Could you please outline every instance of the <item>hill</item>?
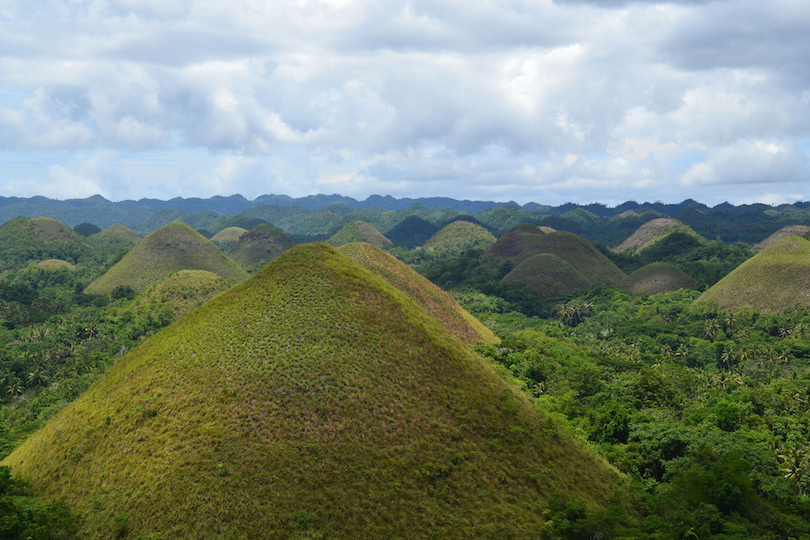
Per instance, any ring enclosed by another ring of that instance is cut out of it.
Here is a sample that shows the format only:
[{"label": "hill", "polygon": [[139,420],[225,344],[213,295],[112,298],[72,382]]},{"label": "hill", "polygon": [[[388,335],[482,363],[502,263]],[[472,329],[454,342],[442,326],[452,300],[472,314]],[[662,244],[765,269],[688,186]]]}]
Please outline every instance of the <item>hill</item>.
[{"label": "hill", "polygon": [[387,231],[386,236],[396,244],[411,249],[422,245],[441,228],[420,216],[409,216]]},{"label": "hill", "polygon": [[54,219],[45,217],[29,218],[18,217],[0,227],[0,270],[25,267],[30,262],[42,261],[49,259],[60,259],[75,264],[89,264],[98,262],[98,254],[85,238],[63,223]]},{"label": "hill", "polygon": [[358,220],[347,224],[325,242],[336,247],[357,242],[364,242],[382,248],[393,246],[393,242],[387,238],[372,226],[363,221]]},{"label": "hill", "polygon": [[730,309],[748,306],[759,311],[769,313],[779,312],[788,307],[810,307],[810,241],[796,236],[782,238],[743,263],[699,297],[698,301],[709,302],[716,302],[721,309]]},{"label": "hill", "polygon": [[810,232],[810,226],[802,225],[793,225],[781,228],[764,240],[753,246],[755,250],[760,251],[771,245],[780,239],[789,236],[803,236]]},{"label": "hill", "polygon": [[247,232],[247,230],[241,227],[228,227],[215,234],[211,239],[212,242],[219,247],[221,251],[226,252],[230,250],[237,242],[241,236],[243,234]]},{"label": "hill", "polygon": [[645,266],[630,274],[622,285],[623,289],[636,294],[650,295],[686,289],[693,289],[696,285],[696,281],[685,273],[671,265],[663,263],[654,263]]},{"label": "hill", "polygon": [[702,242],[703,240],[694,230],[675,219],[667,218],[657,218],[649,221],[643,224],[628,238],[613,250],[615,253],[623,253],[627,251],[631,251],[638,253],[655,243],[660,241],[669,235],[675,233],[683,233],[692,236]]},{"label": "hill", "polygon": [[424,244],[423,249],[429,252],[446,256],[457,256],[469,250],[485,250],[495,243],[496,239],[491,233],[479,225],[463,220],[459,220],[447,225],[437,232]]},{"label": "hill", "polygon": [[[519,265],[534,255],[547,254],[554,255],[569,265],[592,285],[606,284],[618,286],[627,276],[613,263],[588,242],[575,234],[561,231],[546,233],[534,225],[522,224],[506,232],[486,252],[490,257],[503,260],[510,260]],[[565,268],[557,261],[553,261],[555,280],[560,280],[559,272]],[[532,269],[538,271],[541,261],[552,262],[547,258],[534,261]],[[527,277],[532,273],[528,271],[520,273],[522,279]],[[572,283],[579,279],[573,275],[570,279]]]},{"label": "hill", "polygon": [[65,268],[73,272],[76,268],[76,266],[66,261],[59,259],[47,259],[36,264],[37,268],[41,270],[45,270],[52,271],[57,270]]},{"label": "hill", "polygon": [[137,244],[142,239],[139,235],[126,226],[119,224],[115,224],[100,232],[92,235],[88,238],[88,242],[109,258],[119,257]]},{"label": "hill", "polygon": [[172,320],[178,319],[194,308],[202,304],[231,286],[230,282],[215,273],[203,270],[182,270],[170,275],[164,280],[153,286],[143,293],[137,296],[128,308],[137,313],[148,313],[157,320],[170,314]]},{"label": "hill", "polygon": [[241,236],[238,241],[228,253],[228,256],[244,268],[250,271],[254,270],[276,258],[286,251],[295,246],[295,241],[287,234],[267,224],[259,224]]},{"label": "hill", "polygon": [[399,260],[378,248],[369,244],[361,243],[343,245],[339,250],[362,266],[384,279],[408,296],[412,298],[431,315],[437,319],[449,330],[465,343],[498,343],[498,338],[477,319],[461,307],[454,298]]},{"label": "hill", "polygon": [[83,537],[244,538],[483,538],[534,537],[544,521],[543,510],[550,496],[562,492],[596,506],[605,503],[617,480],[613,470],[534,407],[522,393],[505,382],[493,368],[393,286],[324,243],[291,249],[245,282],[221,294],[120,359],[107,374],[2,462],[18,474],[33,479],[36,493],[48,500],[63,500],[84,518]]},{"label": "hill", "polygon": [[525,285],[540,296],[545,298],[557,296],[569,293],[575,290],[588,288],[592,286],[591,282],[566,261],[555,255],[547,253],[533,255],[519,264],[501,279],[505,283]]},{"label": "hill", "polygon": [[182,270],[206,270],[235,281],[240,281],[246,277],[246,272],[226,256],[211,242],[185,224],[175,222],[164,226],[149,235],[134,247],[116,264],[86,288],[87,294],[102,294],[109,293],[118,286],[128,287],[140,292],[161,281],[174,272]]}]

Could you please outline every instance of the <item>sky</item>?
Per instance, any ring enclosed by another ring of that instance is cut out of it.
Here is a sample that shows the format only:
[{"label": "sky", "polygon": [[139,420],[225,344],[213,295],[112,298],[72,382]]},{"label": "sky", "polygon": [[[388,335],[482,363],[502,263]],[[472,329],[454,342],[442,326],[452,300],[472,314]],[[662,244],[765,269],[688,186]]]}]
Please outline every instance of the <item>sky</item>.
[{"label": "sky", "polygon": [[810,2],[803,0],[668,1],[578,0],[276,0],[0,0],[0,196],[45,196],[61,199],[101,195],[111,200],[184,197],[339,194],[362,199],[371,194],[561,204],[565,202],[618,204],[627,200],[677,202],[689,198],[708,204],[761,202],[780,205],[810,198]]}]

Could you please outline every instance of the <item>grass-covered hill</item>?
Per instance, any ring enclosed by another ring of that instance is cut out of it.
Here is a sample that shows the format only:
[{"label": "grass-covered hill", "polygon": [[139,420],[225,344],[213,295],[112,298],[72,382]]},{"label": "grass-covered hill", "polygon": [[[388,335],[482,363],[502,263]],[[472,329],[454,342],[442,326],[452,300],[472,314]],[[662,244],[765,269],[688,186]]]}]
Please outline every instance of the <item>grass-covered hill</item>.
[{"label": "grass-covered hill", "polygon": [[344,226],[336,233],[325,242],[336,247],[357,242],[364,242],[382,248],[393,246],[393,242],[387,238],[370,224],[360,220],[356,220]]},{"label": "grass-covered hill", "polygon": [[88,237],[88,242],[101,252],[110,257],[114,257],[129,250],[133,247],[141,240],[140,236],[125,225],[115,224],[102,231]]},{"label": "grass-covered hill", "polygon": [[340,250],[362,266],[386,280],[415,301],[431,315],[437,319],[449,330],[467,344],[477,343],[491,344],[498,342],[498,338],[490,330],[458,304],[454,298],[399,260],[378,248],[367,243],[355,243],[341,246]]},{"label": "grass-covered hill", "polygon": [[437,232],[424,244],[423,249],[429,252],[445,256],[456,256],[468,250],[485,250],[495,243],[496,239],[489,231],[479,225],[463,220],[458,220],[447,225]]},{"label": "grass-covered hill", "polygon": [[211,242],[185,224],[175,222],[167,225],[150,234],[134,247],[116,264],[86,288],[87,294],[105,294],[120,286],[128,287],[140,292],[168,277],[171,273],[183,270],[206,270],[235,281],[240,281],[247,276],[246,272],[233,261],[227,257]]},{"label": "grass-covered hill", "polygon": [[63,223],[54,219],[45,217],[29,218],[18,217],[0,227],[0,269],[22,268],[29,263],[51,259],[60,259],[75,264],[90,264],[98,262],[99,254],[88,242],[85,238]]},{"label": "grass-covered hill", "polygon": [[640,226],[633,234],[612,251],[618,253],[631,252],[638,253],[674,233],[681,233],[689,235],[701,242],[704,241],[697,233],[688,226],[675,219],[667,218],[657,218],[649,221]]},{"label": "grass-covered hill", "polygon": [[229,251],[237,242],[242,235],[248,231],[241,227],[228,227],[215,234],[211,239],[212,242],[224,252]]},{"label": "grass-covered hill", "polygon": [[412,249],[423,244],[440,229],[437,225],[419,216],[412,215],[404,219],[386,232],[386,236],[397,245]]},{"label": "grass-covered hill", "polygon": [[780,239],[789,236],[802,236],[810,232],[810,226],[804,225],[791,225],[782,228],[777,231],[764,240],[753,246],[754,250],[759,251],[766,248]]},{"label": "grass-covered hill", "polygon": [[716,302],[721,309],[728,309],[748,306],[760,312],[769,313],[779,312],[788,307],[810,307],[810,241],[796,236],[789,236],[779,240],[746,261],[705,292],[697,301]]},{"label": "grass-covered hill", "polygon": [[505,283],[524,285],[535,292],[541,297],[546,298],[567,294],[576,290],[588,288],[592,286],[591,282],[566,261],[556,255],[548,253],[544,253],[532,256],[520,263],[501,280]]},{"label": "grass-covered hill", "polygon": [[[627,276],[612,262],[587,241],[572,233],[560,231],[547,233],[532,224],[522,224],[503,234],[487,251],[487,255],[496,259],[513,261],[518,266],[532,256],[543,254],[554,255],[569,265],[592,285],[606,284],[618,286]],[[556,262],[553,264],[555,273],[562,271],[563,267]],[[536,260],[531,269],[537,271],[541,260]],[[523,277],[530,276],[530,271],[521,273]],[[572,277],[573,282],[579,278]]]},{"label": "grass-covered hill", "polygon": [[696,281],[684,272],[669,264],[663,263],[652,263],[637,270],[629,275],[622,286],[623,289],[636,294],[649,295],[657,294],[685,289],[693,289],[696,285]]},{"label": "grass-covered hill", "polygon": [[226,279],[212,272],[204,270],[182,270],[170,275],[164,280],[151,287],[146,291],[137,296],[129,307],[136,314],[142,313],[151,315],[155,319],[170,317],[174,320],[178,319],[188,312],[220,293],[228,289],[232,284]]},{"label": "grass-covered hill", "polygon": [[59,259],[48,259],[37,263],[36,267],[41,270],[53,271],[65,268],[70,271],[76,270],[76,266],[66,261]]},{"label": "grass-covered hill", "polygon": [[221,294],[124,356],[95,384],[2,462],[15,473],[33,479],[36,493],[47,500],[62,500],[84,518],[83,538],[245,538],[534,538],[546,518],[542,511],[551,497],[562,492],[596,506],[606,503],[618,480],[612,469],[530,403],[523,393],[504,381],[493,368],[394,286],[326,244],[310,244],[290,250],[245,282]]},{"label": "grass-covered hill", "polygon": [[248,271],[253,271],[295,246],[295,241],[286,233],[267,224],[259,224],[241,236],[228,253],[228,256]]}]

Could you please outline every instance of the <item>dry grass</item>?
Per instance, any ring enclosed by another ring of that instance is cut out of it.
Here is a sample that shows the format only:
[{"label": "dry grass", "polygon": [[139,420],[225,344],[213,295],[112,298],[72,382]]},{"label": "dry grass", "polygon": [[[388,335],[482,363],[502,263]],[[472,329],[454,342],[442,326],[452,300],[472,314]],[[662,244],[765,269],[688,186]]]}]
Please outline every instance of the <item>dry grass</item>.
[{"label": "dry grass", "polygon": [[677,232],[681,232],[697,238],[702,242],[706,241],[692,229],[677,220],[669,218],[658,218],[647,222],[642,225],[627,239],[621,244],[612,250],[617,253],[622,253],[626,251],[631,251],[638,253],[653,244],[661,240],[670,234]]},{"label": "dry grass", "polygon": [[393,246],[393,242],[386,237],[371,225],[363,221],[358,220],[347,224],[326,241],[329,244],[336,247],[358,242],[362,242],[382,248]]},{"label": "dry grass", "polygon": [[671,265],[663,263],[653,263],[639,269],[628,276],[622,288],[635,294],[650,295],[692,288],[696,287],[696,281],[688,275]]},{"label": "dry grass", "polygon": [[45,270],[50,271],[58,270],[62,268],[66,268],[72,271],[76,269],[76,266],[66,261],[59,259],[49,259],[37,263],[37,268],[41,270]]}]

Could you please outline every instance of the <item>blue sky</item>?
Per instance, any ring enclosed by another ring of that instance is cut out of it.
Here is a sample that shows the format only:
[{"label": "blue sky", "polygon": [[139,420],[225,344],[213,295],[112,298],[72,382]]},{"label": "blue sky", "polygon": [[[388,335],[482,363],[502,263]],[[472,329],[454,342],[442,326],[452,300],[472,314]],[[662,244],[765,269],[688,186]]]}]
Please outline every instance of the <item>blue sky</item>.
[{"label": "blue sky", "polygon": [[810,3],[803,0],[729,1],[514,0],[469,2],[457,0],[374,1],[370,0],[221,1],[97,0],[0,0],[0,195],[69,198],[100,194],[112,200],[183,196],[339,193],[362,199],[372,193],[402,197],[437,196],[549,204],[697,199],[708,204],[754,202],[781,203],[810,198],[808,155],[810,148]]}]

